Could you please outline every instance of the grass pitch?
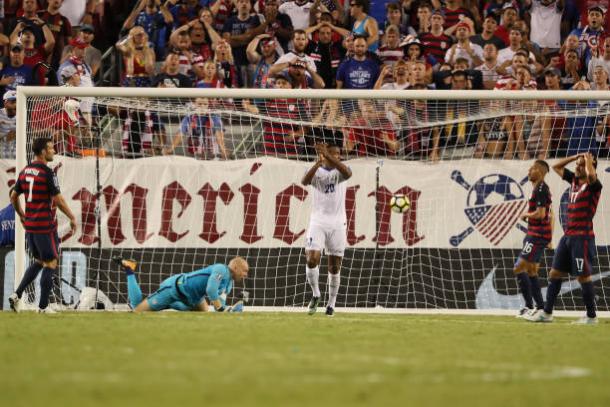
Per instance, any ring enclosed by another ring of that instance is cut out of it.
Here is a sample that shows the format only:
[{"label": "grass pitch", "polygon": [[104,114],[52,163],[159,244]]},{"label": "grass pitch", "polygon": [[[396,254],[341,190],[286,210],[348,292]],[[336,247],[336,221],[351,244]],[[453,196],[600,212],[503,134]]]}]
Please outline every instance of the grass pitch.
[{"label": "grass pitch", "polygon": [[509,317],[342,314],[329,318],[320,313],[312,317],[302,314],[280,313],[208,314],[167,312],[141,315],[122,313],[65,313],[54,315],[20,314],[0,313],[0,406],[177,406],[190,405],[293,406],[386,405],[409,406],[610,406],[610,320],[601,320],[599,326],[573,326],[568,319],[559,319],[551,324],[532,324]]}]

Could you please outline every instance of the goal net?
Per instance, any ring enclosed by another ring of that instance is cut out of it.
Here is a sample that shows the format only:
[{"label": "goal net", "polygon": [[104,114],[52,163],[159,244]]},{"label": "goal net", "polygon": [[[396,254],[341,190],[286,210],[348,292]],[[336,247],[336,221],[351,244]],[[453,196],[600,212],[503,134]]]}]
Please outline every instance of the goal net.
[{"label": "goal net", "polygon": [[[67,219],[58,211],[61,256],[54,294],[55,306],[76,307],[84,290],[102,295],[104,307],[128,309],[126,277],[111,260],[115,256],[135,259],[139,264],[137,276],[145,296],[155,291],[162,279],[217,263],[227,263],[235,254],[247,258],[251,276],[232,292],[228,302],[247,296],[250,306],[303,307],[311,297],[305,274],[305,238],[311,207],[311,191],[300,180],[316,159],[315,143],[336,143],[343,146],[342,154],[354,176],[346,182],[347,246],[342,267],[337,307],[390,309],[518,309],[522,302],[512,270],[522,245],[526,224],[520,220],[532,190],[526,175],[535,158],[554,159],[579,152],[594,151],[600,156],[597,172],[604,188],[595,219],[597,258],[594,275],[599,310],[610,310],[607,288],[610,265],[609,253],[610,193],[606,94],[595,92],[535,92],[355,91],[69,88],[19,88],[17,161],[1,160],[3,184],[9,186],[31,156],[31,141],[37,137],[52,137],[58,154],[50,166],[56,171],[63,194],[78,219],[78,232],[70,236]],[[18,229],[15,254],[6,255],[4,301],[19,281],[28,260],[22,230]],[[568,185],[551,172],[546,178],[553,194],[554,245],[563,234]],[[556,308],[571,311],[582,307],[580,288],[575,281],[564,284]],[[411,208],[402,214],[392,212],[388,203],[394,194],[407,195]],[[543,287],[552,259],[552,247],[542,257],[540,273]],[[327,259],[322,257],[320,282],[323,296],[327,296]],[[39,285],[35,283],[25,298],[35,305]],[[5,193],[0,203],[9,203]]]}]

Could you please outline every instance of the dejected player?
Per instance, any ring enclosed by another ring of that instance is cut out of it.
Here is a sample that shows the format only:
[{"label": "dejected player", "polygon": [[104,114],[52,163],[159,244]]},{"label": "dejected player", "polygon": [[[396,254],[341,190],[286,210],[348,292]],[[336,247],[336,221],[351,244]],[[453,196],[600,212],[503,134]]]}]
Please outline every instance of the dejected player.
[{"label": "dejected player", "polygon": [[[555,302],[560,292],[562,279],[570,275],[575,276],[581,285],[583,300],[587,311],[586,316],[575,322],[582,324],[597,324],[594,286],[591,278],[593,263],[595,259],[595,237],[593,227],[593,221],[601,193],[602,185],[596,175],[597,159],[590,153],[584,153],[563,159],[553,166],[553,170],[571,185],[567,213],[567,226],[564,235],[559,242],[556,248],[551,271],[549,276],[550,280],[547,292],[545,307],[532,315],[525,318],[533,322],[551,322],[553,318],[552,314]],[[570,163],[576,160],[576,168],[574,173],[564,167]]]},{"label": "dejected player", "polygon": [[[159,288],[148,297],[144,299],[135,274],[137,262],[116,257],[112,259],[122,267],[127,276],[128,296],[130,304],[134,312],[159,311],[166,309],[172,309],[180,311],[208,311],[207,298],[217,312],[232,311],[238,311],[237,306],[227,307],[222,300],[223,294],[229,294],[233,286],[233,282],[239,282],[247,277],[249,269],[248,263],[244,258],[237,256],[230,261],[228,265],[218,263],[192,272],[174,275],[162,281]],[[236,305],[240,308],[244,305],[239,301]]]},{"label": "dejected player", "polygon": [[[55,152],[52,140],[48,138],[35,138],[32,144],[32,149],[35,159],[20,172],[16,183],[10,197],[11,202],[25,229],[28,248],[35,261],[28,267],[17,289],[9,298],[10,307],[17,313],[21,308],[21,298],[24,291],[36,278],[38,274],[42,269],[42,275],[40,281],[41,290],[38,311],[44,313],[55,313],[48,307],[52,284],[52,276],[58,265],[59,241],[54,207],[59,208],[69,219],[72,233],[76,232],[76,219],[61,194],[57,177],[47,163],[53,161]],[[25,197],[25,213],[21,207],[19,197],[23,193]]]},{"label": "dejected player", "polygon": [[346,185],[345,181],[351,177],[352,172],[340,159],[340,147],[335,144],[316,144],[316,150],[320,159],[307,171],[302,180],[302,184],[306,186],[310,184],[313,188],[313,203],[309,226],[306,236],[306,275],[313,292],[313,296],[308,306],[310,316],[316,312],[320,300],[319,277],[319,267],[322,249],[325,249],[328,257],[329,277],[329,300],[326,310],[326,315],[333,316],[337,296],[340,284],[340,270],[345,248],[347,242],[346,229],[347,220],[345,207]]},{"label": "dejected player", "polygon": [[538,277],[539,262],[544,250],[552,240],[551,197],[551,192],[544,179],[551,167],[543,160],[536,160],[528,171],[528,179],[533,185],[533,190],[529,200],[527,212],[520,217],[528,223],[527,233],[524,241],[523,248],[514,266],[514,272],[525,302],[525,307],[520,310],[518,316],[523,316],[534,311],[534,300],[538,309],[545,307]]}]

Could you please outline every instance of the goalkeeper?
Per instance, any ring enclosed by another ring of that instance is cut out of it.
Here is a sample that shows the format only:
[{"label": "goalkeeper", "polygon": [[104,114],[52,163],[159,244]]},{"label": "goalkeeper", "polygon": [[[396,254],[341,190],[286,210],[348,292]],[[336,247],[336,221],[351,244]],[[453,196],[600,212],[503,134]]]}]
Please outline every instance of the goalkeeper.
[{"label": "goalkeeper", "polygon": [[217,312],[241,310],[243,306],[240,302],[232,307],[225,307],[224,301],[225,295],[230,293],[234,281],[238,282],[247,277],[249,267],[247,262],[244,258],[237,256],[230,261],[228,265],[222,264],[216,264],[188,273],[174,275],[161,282],[159,289],[144,299],[135,274],[137,266],[137,262],[116,257],[112,259],[122,267],[127,276],[128,296],[130,304],[134,312],[159,311],[166,309],[172,309],[180,311],[208,311],[209,306],[205,298],[206,296]]}]

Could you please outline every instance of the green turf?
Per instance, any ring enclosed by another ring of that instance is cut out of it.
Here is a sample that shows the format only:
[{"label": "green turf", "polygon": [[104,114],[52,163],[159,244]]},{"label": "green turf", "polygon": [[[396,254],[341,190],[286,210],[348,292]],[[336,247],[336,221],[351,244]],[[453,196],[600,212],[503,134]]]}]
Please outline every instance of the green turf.
[{"label": "green turf", "polygon": [[332,319],[323,315],[250,313],[234,314],[161,313],[142,315],[122,313],[67,313],[50,315],[0,313],[0,406],[175,406],[192,405],[291,406],[384,405],[417,406],[610,406],[610,320],[602,320],[598,326],[573,326],[568,318],[544,325],[533,324],[507,317],[431,316],[338,314]]}]

